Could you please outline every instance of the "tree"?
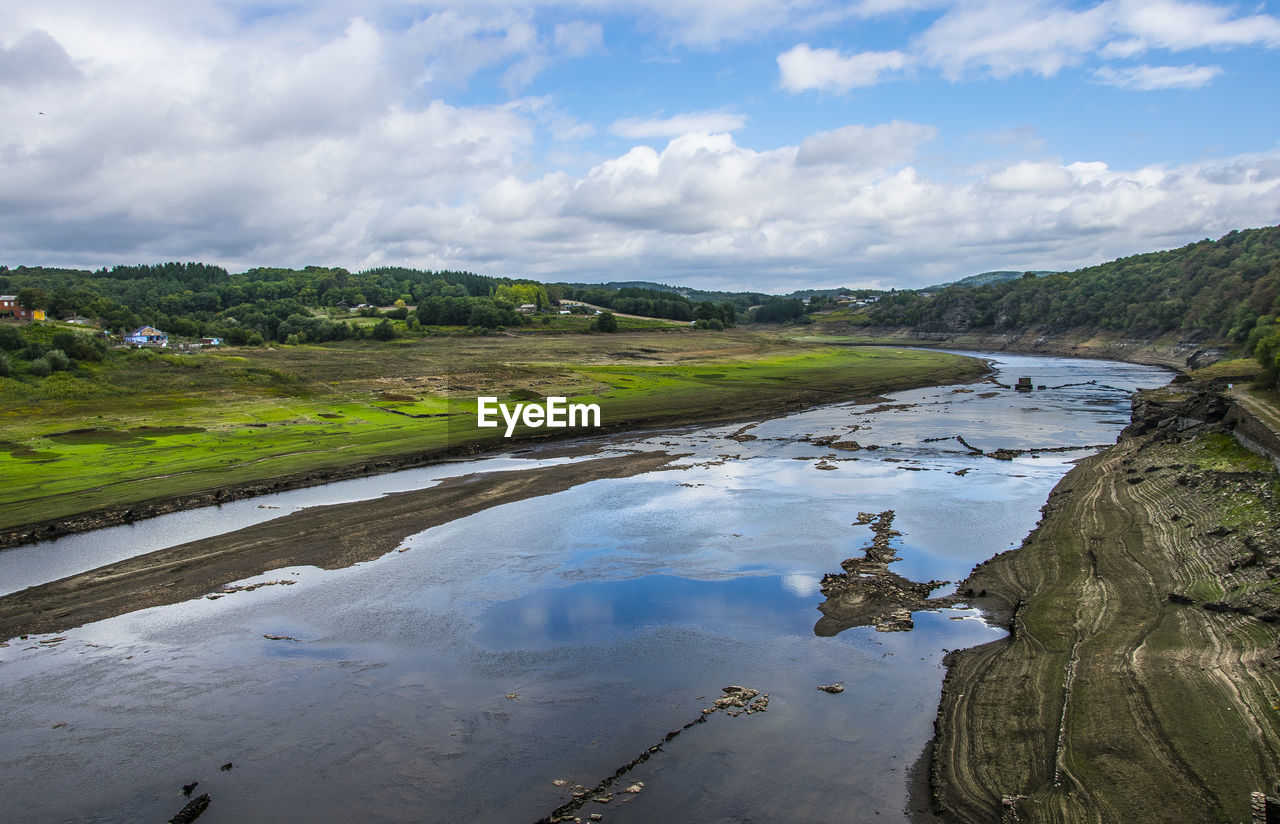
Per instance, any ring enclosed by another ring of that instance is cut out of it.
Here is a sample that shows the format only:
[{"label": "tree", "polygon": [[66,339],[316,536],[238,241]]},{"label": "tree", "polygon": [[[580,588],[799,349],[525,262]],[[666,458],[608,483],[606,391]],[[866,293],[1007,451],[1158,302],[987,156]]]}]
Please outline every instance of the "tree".
[{"label": "tree", "polygon": [[17,297],[19,305],[28,310],[42,309],[48,304],[48,298],[47,294],[43,289],[36,287],[25,287],[18,292]]},{"label": "tree", "polygon": [[373,327],[372,336],[375,340],[384,341],[393,340],[396,336],[394,328],[389,320],[385,319]]},{"label": "tree", "polygon": [[606,310],[601,312],[596,318],[593,323],[593,328],[602,332],[613,333],[617,331],[618,327],[618,323],[616,318],[612,312]]}]

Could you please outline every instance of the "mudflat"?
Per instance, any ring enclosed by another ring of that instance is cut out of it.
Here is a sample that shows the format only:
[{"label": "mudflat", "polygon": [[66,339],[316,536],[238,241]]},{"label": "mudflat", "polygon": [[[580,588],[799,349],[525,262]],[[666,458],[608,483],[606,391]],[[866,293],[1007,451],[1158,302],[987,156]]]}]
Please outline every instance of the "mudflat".
[{"label": "mudflat", "polygon": [[1250,819],[1250,792],[1272,790],[1280,770],[1280,669],[1276,575],[1280,570],[1280,525],[1274,473],[1268,463],[1240,449],[1227,434],[1207,432],[1194,437],[1126,436],[1116,446],[1079,464],[1059,483],[1044,510],[1043,521],[1022,546],[980,565],[961,588],[1006,622],[1011,634],[1003,640],[951,654],[936,729],[931,778],[932,805],[947,821],[1238,821]]},{"label": "mudflat", "polygon": [[182,602],[210,594],[227,583],[283,567],[308,564],[331,570],[374,559],[396,548],[408,535],[499,505],[557,492],[597,479],[621,478],[662,469],[678,457],[664,452],[649,452],[585,460],[551,467],[470,474],[448,479],[433,487],[383,496],[377,499],[311,508],[237,531],[160,550],[0,597],[0,638],[59,631],[140,609]]}]

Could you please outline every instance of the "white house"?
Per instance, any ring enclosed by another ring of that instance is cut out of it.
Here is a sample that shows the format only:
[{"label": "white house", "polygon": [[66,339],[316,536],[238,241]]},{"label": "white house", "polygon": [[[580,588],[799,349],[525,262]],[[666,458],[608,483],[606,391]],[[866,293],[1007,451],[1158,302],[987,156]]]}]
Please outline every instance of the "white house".
[{"label": "white house", "polygon": [[168,338],[167,334],[151,326],[143,326],[135,330],[131,333],[125,336],[125,342],[136,345],[146,345],[164,347],[168,347]]}]

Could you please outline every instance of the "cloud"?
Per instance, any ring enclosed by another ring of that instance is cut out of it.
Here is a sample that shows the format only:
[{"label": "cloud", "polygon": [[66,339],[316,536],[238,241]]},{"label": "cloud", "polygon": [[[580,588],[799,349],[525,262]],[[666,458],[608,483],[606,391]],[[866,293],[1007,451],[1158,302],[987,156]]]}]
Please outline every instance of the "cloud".
[{"label": "cloud", "polygon": [[705,111],[681,114],[666,118],[626,118],[615,121],[609,127],[609,132],[617,136],[634,139],[669,138],[692,133],[707,133],[730,132],[740,130],[745,124],[746,119],[743,115],[726,112]]},{"label": "cloud", "polygon": [[811,135],[802,142],[796,154],[796,165],[809,166],[833,164],[859,166],[883,166],[905,162],[910,159],[917,145],[936,137],[937,131],[935,127],[901,121],[894,121],[888,124],[873,126],[853,125]]},{"label": "cloud", "polygon": [[569,56],[576,57],[586,55],[603,47],[603,27],[597,23],[590,23],[583,21],[573,21],[573,22],[555,25],[553,36],[554,44],[559,51]]},{"label": "cloud", "polygon": [[[1177,0],[1108,0],[1081,8],[1040,0],[1016,4],[995,0],[981,0],[954,4],[901,50],[846,54],[834,49],[814,49],[804,42],[777,56],[783,88],[795,92],[812,90],[839,91],[880,83],[916,65],[935,69],[952,82],[980,75],[1000,79],[1026,73],[1047,77],[1096,59],[1128,59],[1154,49],[1177,52],[1195,49],[1225,49],[1243,47],[1280,48],[1280,18],[1265,14],[1236,16],[1231,7]],[[1179,69],[1141,66],[1104,70],[1098,74],[1104,82],[1133,89],[1190,88],[1204,85],[1221,71],[1220,67],[1193,66]],[[898,7],[896,0],[888,0],[886,9]],[[903,0],[903,8],[914,6]]]},{"label": "cloud", "polygon": [[42,86],[82,78],[81,72],[74,65],[62,45],[44,30],[36,30],[27,33],[8,49],[0,44],[0,86]]},{"label": "cloud", "polygon": [[[946,136],[927,122],[847,122],[761,150],[738,142],[747,115],[712,109],[613,122],[615,136],[654,143],[600,155],[601,147],[555,144],[587,138],[593,130],[553,95],[530,96],[521,86],[554,62],[603,47],[603,30],[569,21],[552,26],[520,2],[438,2],[408,25],[401,5],[371,0],[354,19],[327,3],[287,5],[277,14],[254,17],[235,4],[135,2],[150,13],[144,26],[99,4],[68,2],[0,9],[0,72],[21,82],[0,82],[0,243],[9,263],[92,265],[195,258],[232,267],[327,263],[355,269],[388,263],[571,280],[633,277],[782,291],[819,284],[924,285],[990,269],[1061,269],[1272,222],[1280,209],[1280,151],[1175,165],[1116,168],[1097,162],[1018,157],[980,169],[947,165],[945,150],[917,169],[920,149]],[[1183,42],[1126,20],[1111,3],[1104,26],[1065,17],[1075,30],[1044,42],[1053,60],[997,38],[953,59],[958,72],[1037,71],[1072,60],[1093,60],[1107,44],[1141,39],[1142,50]],[[788,53],[811,59],[790,74],[790,87],[837,92],[909,71],[922,59],[920,51],[847,53],[804,46]],[[747,21],[729,0],[702,5],[650,0],[651,25],[699,14],[747,27],[775,23],[789,12],[809,23],[840,9],[823,1],[741,3],[765,22]],[[1204,36],[1226,49],[1232,20],[1246,19],[1265,34],[1268,20],[1226,15]],[[1096,79],[1142,83],[1141,67],[1119,65]],[[466,87],[506,74],[510,92]],[[573,157],[549,164],[553,151]],[[1011,138],[1037,140],[1024,129]]]},{"label": "cloud", "polygon": [[1280,19],[1264,14],[1233,18],[1230,7],[1201,3],[1180,2],[1176,0],[1121,0],[1112,5],[1116,18],[1117,28],[1134,37],[1136,41],[1153,47],[1178,51],[1197,48],[1224,48],[1249,45],[1280,46]]},{"label": "cloud", "polygon": [[845,55],[836,50],[823,48],[814,49],[802,43],[777,56],[777,62],[780,70],[782,87],[793,92],[812,90],[846,92],[853,88],[876,85],[889,75],[905,68],[908,58],[904,53],[896,51],[864,52]]},{"label": "cloud", "polygon": [[947,79],[960,79],[972,70],[981,70],[999,79],[1026,71],[1048,77],[1075,63],[1102,42],[1109,32],[1109,5],[1104,3],[1082,11],[1054,7],[1036,2],[1016,5],[1000,2],[959,5],[945,14],[920,36],[915,45],[915,52],[923,62],[939,68]]},{"label": "cloud", "polygon": [[1218,66],[1199,66],[1195,64],[1182,66],[1152,66],[1142,65],[1117,69],[1106,65],[1095,71],[1094,75],[1102,83],[1120,88],[1142,91],[1169,89],[1195,89],[1207,85],[1224,71]]}]

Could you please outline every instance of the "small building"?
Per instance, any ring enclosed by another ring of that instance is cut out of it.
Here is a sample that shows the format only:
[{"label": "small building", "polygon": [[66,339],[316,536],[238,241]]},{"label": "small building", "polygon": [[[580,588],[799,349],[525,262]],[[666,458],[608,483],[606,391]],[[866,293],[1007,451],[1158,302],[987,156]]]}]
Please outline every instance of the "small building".
[{"label": "small building", "polygon": [[533,314],[537,312],[538,308],[536,304],[531,304],[527,303],[519,306],[518,311],[524,314]]},{"label": "small building", "polygon": [[129,344],[164,347],[168,347],[168,338],[167,334],[151,326],[142,326],[125,336],[125,342]]},{"label": "small building", "polygon": [[71,317],[66,319],[65,322],[69,324],[83,326],[91,325],[93,323],[91,319],[80,315],[74,315]]},{"label": "small building", "polygon": [[216,337],[203,337],[201,340],[201,344],[205,346],[220,346],[222,343],[222,338]]},{"label": "small building", "polygon": [[31,321],[36,320],[45,320],[46,316],[44,310],[38,309],[29,310],[21,306],[16,295],[0,295],[0,318],[5,317]]}]

